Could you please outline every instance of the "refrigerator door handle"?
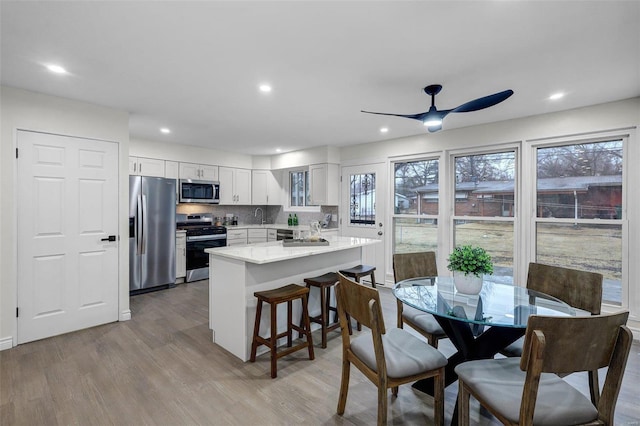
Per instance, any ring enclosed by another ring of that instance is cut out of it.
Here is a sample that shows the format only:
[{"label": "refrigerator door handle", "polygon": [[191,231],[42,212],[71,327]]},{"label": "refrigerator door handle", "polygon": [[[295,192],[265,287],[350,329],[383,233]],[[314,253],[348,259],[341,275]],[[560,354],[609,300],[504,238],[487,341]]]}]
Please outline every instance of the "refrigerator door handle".
[{"label": "refrigerator door handle", "polygon": [[147,196],[142,194],[142,234],[141,243],[142,249],[141,252],[145,255],[147,246],[148,222],[149,222],[146,216],[147,214]]},{"label": "refrigerator door handle", "polygon": [[142,254],[142,236],[143,228],[142,224],[143,218],[142,213],[143,215],[142,208],[142,196],[138,195],[137,199],[136,214],[136,242],[135,240],[136,248],[136,252],[138,255]]}]

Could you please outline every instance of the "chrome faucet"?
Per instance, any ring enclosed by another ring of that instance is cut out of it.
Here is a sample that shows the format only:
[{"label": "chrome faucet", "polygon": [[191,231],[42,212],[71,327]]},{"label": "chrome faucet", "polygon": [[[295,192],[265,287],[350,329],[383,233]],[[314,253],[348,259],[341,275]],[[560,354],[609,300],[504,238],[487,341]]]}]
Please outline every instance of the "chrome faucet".
[{"label": "chrome faucet", "polygon": [[258,211],[260,211],[261,215],[261,225],[264,225],[264,216],[262,208],[258,207],[255,211],[254,213],[254,217],[258,217],[257,216]]}]

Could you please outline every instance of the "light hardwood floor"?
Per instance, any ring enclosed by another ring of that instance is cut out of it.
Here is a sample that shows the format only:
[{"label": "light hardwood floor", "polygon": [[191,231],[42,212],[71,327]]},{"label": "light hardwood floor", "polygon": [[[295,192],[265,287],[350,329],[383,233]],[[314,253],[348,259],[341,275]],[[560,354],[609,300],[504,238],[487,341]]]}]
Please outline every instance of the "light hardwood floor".
[{"label": "light hardwood floor", "polygon": [[[208,323],[208,282],[201,281],[180,285],[173,289],[136,296],[131,299],[132,321],[110,324],[18,346],[0,353],[0,425],[46,425],[69,424],[92,425],[139,425],[146,424],[169,425],[221,424],[244,425],[290,425],[294,424],[327,425],[370,425],[376,422],[377,398],[376,389],[353,367],[346,411],[343,418],[335,414],[340,380],[341,340],[337,331],[331,333],[327,349],[321,349],[319,332],[313,333],[316,343],[316,360],[309,361],[305,350],[278,360],[278,379],[270,379],[268,355],[261,355],[256,363],[244,363],[212,343]],[[389,394],[389,423],[408,425],[433,424],[432,399],[406,385],[401,387],[397,400]],[[616,425],[639,425],[640,344],[633,345],[616,412]],[[389,289],[381,289],[386,324],[395,326],[395,301]],[[446,392],[446,424],[450,422],[458,387],[451,385]],[[472,403],[472,423],[480,425],[498,424]],[[584,392],[588,390],[586,374],[584,378],[570,376],[570,381]],[[445,339],[439,344],[447,356],[453,348]]]}]

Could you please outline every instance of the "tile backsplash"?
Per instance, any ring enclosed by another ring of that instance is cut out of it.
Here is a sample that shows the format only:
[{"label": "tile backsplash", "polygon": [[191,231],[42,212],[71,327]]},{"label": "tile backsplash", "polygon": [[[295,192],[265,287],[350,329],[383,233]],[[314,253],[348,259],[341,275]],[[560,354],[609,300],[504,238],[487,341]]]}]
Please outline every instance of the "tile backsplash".
[{"label": "tile backsplash", "polygon": [[[261,208],[264,215],[264,222],[271,224],[287,224],[289,212],[284,210],[282,206],[238,206],[181,203],[176,207],[176,212],[181,214],[210,213],[215,217],[220,217],[224,218],[227,214],[238,216],[238,225],[260,224],[260,211],[256,212],[257,208]],[[298,221],[300,225],[306,225],[313,221],[320,221],[324,220],[326,214],[333,214],[333,220],[329,226],[333,228],[338,227],[338,206],[321,206],[321,212],[316,213],[306,212],[295,212],[298,217]]]}]

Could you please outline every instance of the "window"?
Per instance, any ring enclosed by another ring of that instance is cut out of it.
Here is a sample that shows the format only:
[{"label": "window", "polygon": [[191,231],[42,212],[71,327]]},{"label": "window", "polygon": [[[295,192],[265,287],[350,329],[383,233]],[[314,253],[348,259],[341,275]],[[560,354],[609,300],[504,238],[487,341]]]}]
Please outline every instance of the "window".
[{"label": "window", "polygon": [[602,273],[604,277],[603,301],[617,305],[622,304],[622,265],[623,139],[597,142],[564,144],[560,146],[544,146],[536,148],[536,204],[535,257],[537,262]]},{"label": "window", "polygon": [[516,151],[509,151],[484,154],[458,156],[454,158],[455,184],[453,231],[455,246],[470,245],[482,247],[491,255],[494,265],[494,275],[509,277],[508,282],[512,283],[514,260],[514,234],[515,198]]},{"label": "window", "polygon": [[394,207],[393,224],[394,228],[393,247],[393,253],[403,253],[423,251],[437,251],[437,223],[439,211],[439,168],[437,159],[426,159],[422,160],[394,163]]},{"label": "window", "polygon": [[289,207],[302,207],[307,206],[310,199],[309,186],[308,171],[291,171],[289,174],[289,186],[290,190]]},{"label": "window", "polygon": [[349,190],[350,198],[350,210],[349,223],[352,225],[375,225],[375,201],[376,177],[374,173],[367,173],[365,174],[354,174],[349,176],[350,182]]}]

